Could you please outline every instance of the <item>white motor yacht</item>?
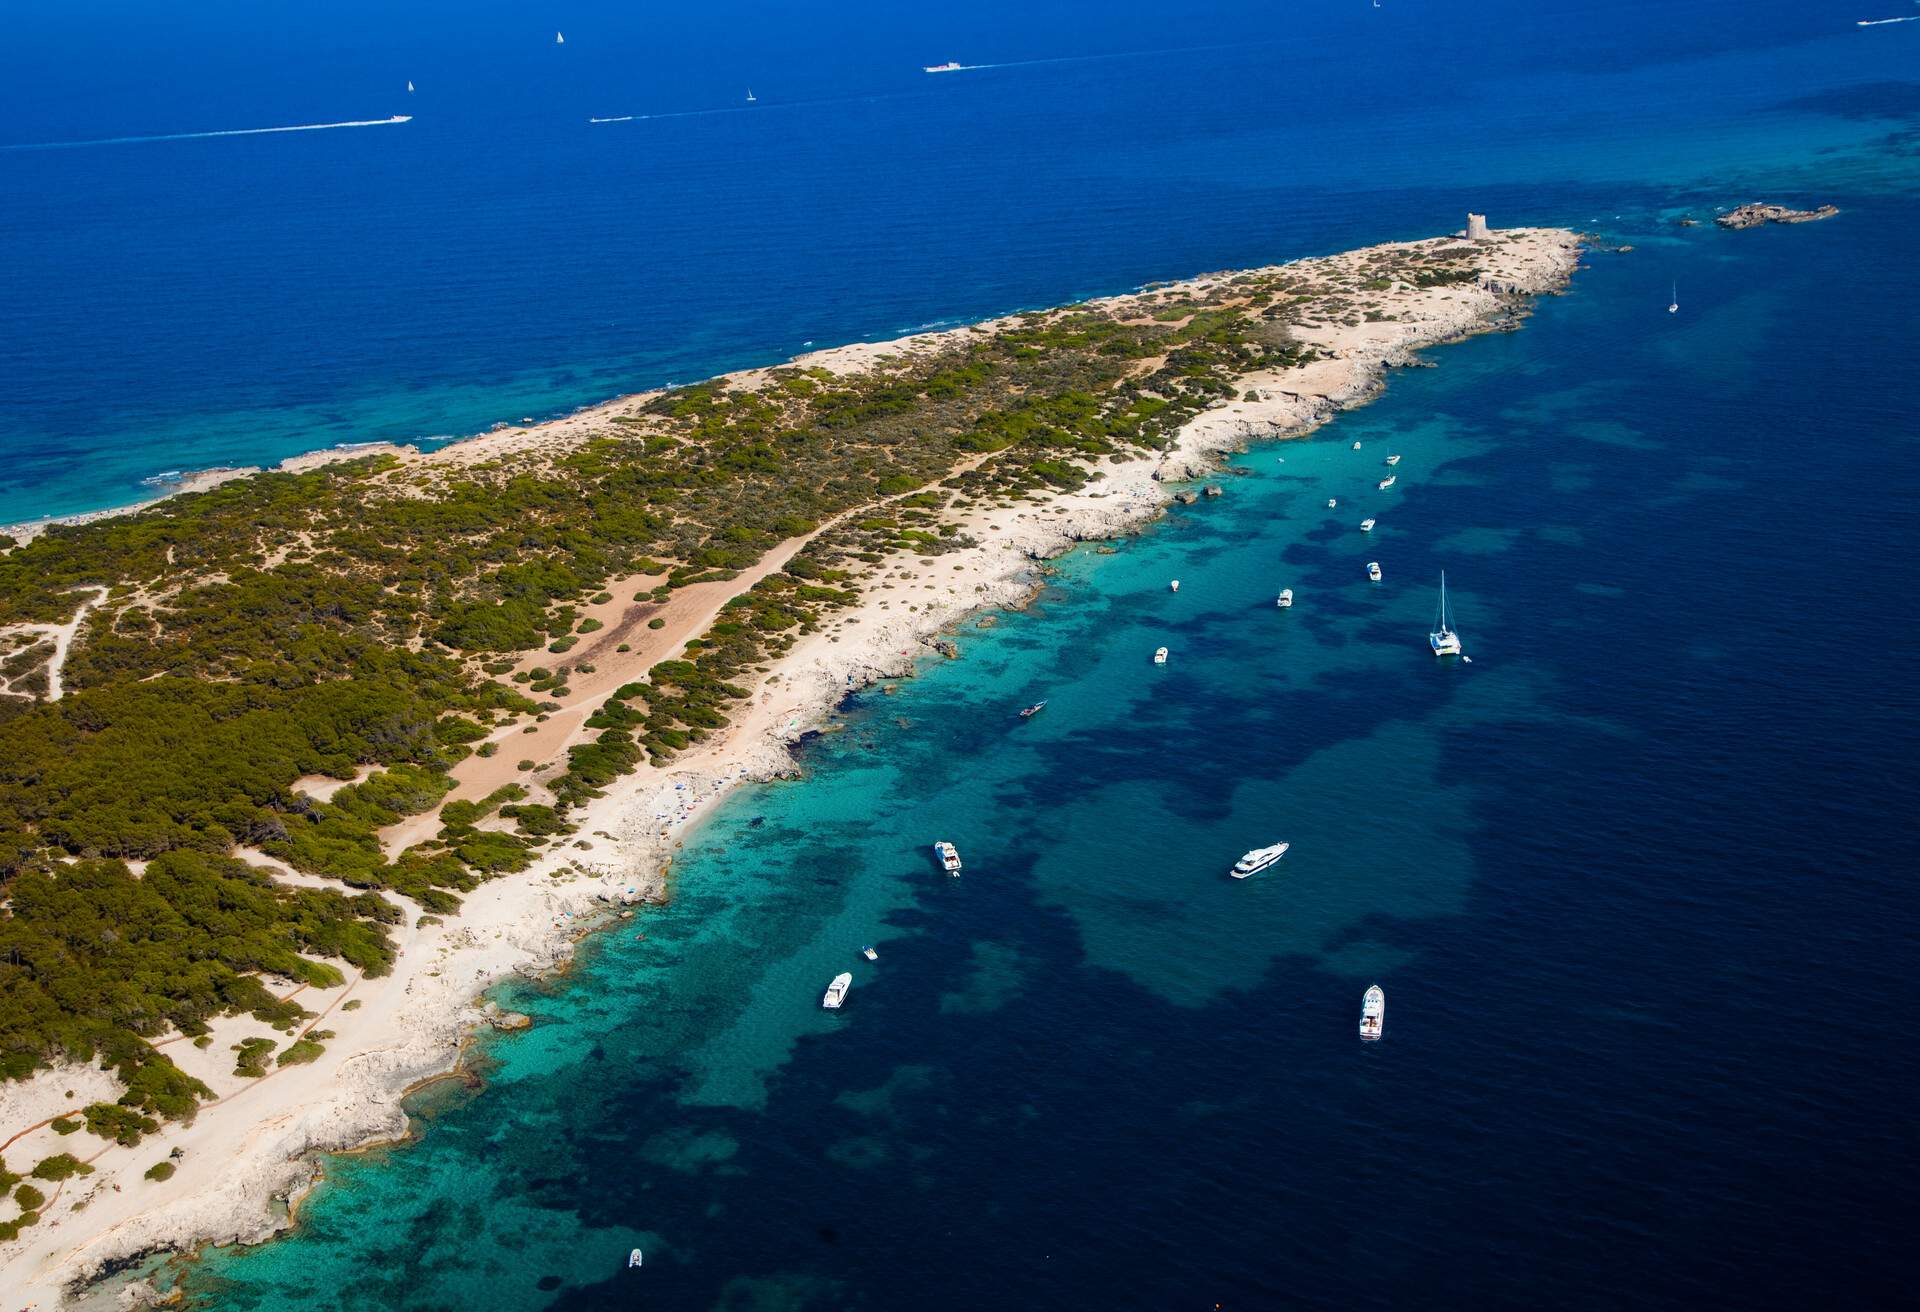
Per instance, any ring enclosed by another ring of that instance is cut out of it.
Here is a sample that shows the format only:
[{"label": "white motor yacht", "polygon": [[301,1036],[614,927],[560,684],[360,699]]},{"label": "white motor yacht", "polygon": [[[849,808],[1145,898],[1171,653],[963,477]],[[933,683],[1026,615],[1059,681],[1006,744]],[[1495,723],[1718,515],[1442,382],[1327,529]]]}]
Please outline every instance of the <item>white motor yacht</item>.
[{"label": "white motor yacht", "polygon": [[1384,1028],[1385,1002],[1384,991],[1376,984],[1369,987],[1363,996],[1363,1008],[1359,1026],[1359,1036],[1364,1041],[1378,1041],[1382,1036]]},{"label": "white motor yacht", "polygon": [[1234,865],[1229,872],[1232,878],[1243,879],[1268,868],[1281,859],[1290,847],[1290,843],[1282,842],[1271,846],[1255,849],[1244,854]]},{"label": "white motor yacht", "polygon": [[853,981],[851,973],[844,972],[836,975],[827,988],[822,1000],[822,1006],[827,1009],[840,1009]]}]

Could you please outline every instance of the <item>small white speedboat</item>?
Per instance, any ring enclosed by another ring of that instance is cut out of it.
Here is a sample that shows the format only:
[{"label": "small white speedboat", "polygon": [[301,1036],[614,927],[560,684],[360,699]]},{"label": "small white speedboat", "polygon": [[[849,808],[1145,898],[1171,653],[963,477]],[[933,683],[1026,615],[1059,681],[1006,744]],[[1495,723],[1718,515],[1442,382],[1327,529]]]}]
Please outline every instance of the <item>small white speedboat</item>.
[{"label": "small white speedboat", "polygon": [[1292,588],[1284,588],[1278,595],[1276,602],[1277,608],[1290,608],[1293,604],[1294,596]]},{"label": "small white speedboat", "polygon": [[1376,522],[1375,518],[1367,518],[1362,521],[1359,527],[1363,533],[1370,533],[1375,526]]},{"label": "small white speedboat", "polygon": [[1362,449],[1362,443],[1356,440],[1352,445],[1351,450],[1358,451]]},{"label": "small white speedboat", "polygon": [[1386,458],[1384,463],[1389,467],[1397,465],[1401,459],[1400,454],[1393,454]]},{"label": "small white speedboat", "polygon": [[1177,593],[1180,588],[1180,581],[1177,579],[1173,579],[1170,584],[1170,591]]},{"label": "small white speedboat", "polygon": [[1379,564],[1376,560],[1375,562],[1369,562],[1367,566],[1367,573],[1370,580],[1376,583],[1381,581],[1382,577],[1382,572]]},{"label": "small white speedboat", "polygon": [[867,961],[877,961],[878,955],[875,948],[871,946],[865,946],[862,950],[862,954]]},{"label": "small white speedboat", "polygon": [[822,1000],[822,1006],[827,1009],[840,1009],[854,979],[850,973],[842,972],[833,979],[827,988]]},{"label": "small white speedboat", "polygon": [[1378,1041],[1383,1036],[1385,1008],[1384,991],[1376,984],[1369,987],[1363,996],[1363,1008],[1359,1026],[1359,1036],[1364,1041]]},{"label": "small white speedboat", "polygon": [[1243,855],[1230,870],[1230,876],[1235,879],[1244,879],[1273,865],[1283,857],[1290,847],[1290,843],[1282,842],[1271,846],[1252,850]]},{"label": "small white speedboat", "polygon": [[1333,498],[1329,498],[1326,506],[1330,509],[1337,508],[1337,499]]},{"label": "small white speedboat", "polygon": [[961,859],[954,844],[947,841],[938,841],[933,846],[933,850],[943,869],[952,874],[957,874],[962,868]]},{"label": "small white speedboat", "polygon": [[1153,662],[1157,665],[1163,665],[1167,663],[1168,653],[1168,647],[1162,646],[1155,650],[1153,657]]}]

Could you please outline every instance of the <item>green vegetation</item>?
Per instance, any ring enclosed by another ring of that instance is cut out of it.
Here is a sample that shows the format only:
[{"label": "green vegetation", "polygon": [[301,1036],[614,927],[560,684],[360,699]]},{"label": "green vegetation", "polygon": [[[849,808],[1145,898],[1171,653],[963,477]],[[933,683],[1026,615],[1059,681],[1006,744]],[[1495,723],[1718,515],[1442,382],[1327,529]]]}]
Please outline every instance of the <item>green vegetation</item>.
[{"label": "green vegetation", "polygon": [[164,1181],[171,1178],[175,1173],[176,1168],[170,1161],[162,1160],[149,1167],[144,1174],[144,1178],[155,1181]]},{"label": "green vegetation", "polygon": [[[999,333],[963,333],[854,377],[787,367],[749,388],[719,380],[665,392],[586,439],[547,455],[470,465],[405,463],[389,455],[243,479],[136,514],[52,530],[0,555],[0,625],[70,619],[85,587],[110,587],[69,656],[61,702],[0,693],[0,1079],[66,1060],[94,1060],[116,1071],[127,1093],[84,1112],[91,1132],[129,1144],[210,1094],[151,1044],[169,1032],[203,1038],[214,1017],[243,1012],[290,1033],[310,1015],[268,991],[267,977],[326,987],[389,969],[401,916],[449,914],[479,882],[526,868],[542,846],[575,829],[568,813],[644,761],[661,762],[726,725],[757,670],[858,595],[862,569],[897,552],[931,557],[969,544],[945,517],[957,501],[1014,499],[1083,484],[1101,462],[1162,450],[1201,409],[1240,394],[1239,378],[1314,358],[1291,330],[1309,316],[1354,314],[1339,296],[1284,269],[1176,289],[1140,310],[1084,307],[1026,315]],[[557,775],[501,789],[481,801],[445,803],[451,767],[505,731],[529,732],[568,695],[568,668],[517,670],[525,652],[563,653],[604,625],[582,606],[667,601],[682,586],[735,579],[772,548],[830,522],[800,553],[730,601],[706,633],[597,705]],[[1472,280],[1471,247],[1410,254],[1367,275],[1425,286]],[[394,853],[381,832],[438,810],[434,836]],[[253,863],[257,852],[338,887],[278,884]],[[236,1045],[238,1074],[264,1074],[264,1039]],[[280,1065],[316,1057],[323,1032],[290,1043]],[[0,661],[30,679],[39,658],[15,646]],[[346,780],[322,802],[303,779]]]},{"label": "green vegetation", "polygon": [[76,1175],[82,1176],[92,1174],[95,1168],[70,1154],[63,1153],[46,1157],[32,1169],[31,1174],[34,1178],[50,1181],[62,1181]]},{"label": "green vegetation", "polygon": [[267,1074],[266,1061],[277,1045],[273,1040],[257,1037],[246,1039],[231,1046],[237,1054],[234,1074],[246,1078],[261,1078]]},{"label": "green vegetation", "polygon": [[307,1064],[317,1059],[324,1051],[323,1040],[335,1037],[332,1031],[321,1030],[312,1032],[290,1044],[276,1057],[276,1064],[283,1066]]},{"label": "green vegetation", "polygon": [[33,1185],[23,1183],[18,1186],[14,1194],[14,1198],[23,1213],[35,1211],[43,1205],[46,1199],[45,1194]]}]

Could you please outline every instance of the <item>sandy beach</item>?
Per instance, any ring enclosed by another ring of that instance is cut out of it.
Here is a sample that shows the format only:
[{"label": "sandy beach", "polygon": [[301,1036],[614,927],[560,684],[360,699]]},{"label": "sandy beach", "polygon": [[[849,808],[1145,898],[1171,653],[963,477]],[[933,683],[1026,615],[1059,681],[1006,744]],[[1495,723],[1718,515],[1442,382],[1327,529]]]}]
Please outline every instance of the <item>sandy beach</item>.
[{"label": "sandy beach", "polygon": [[[578,833],[523,873],[494,879],[465,896],[457,916],[431,918],[404,898],[393,973],[325,990],[268,980],[316,1015],[304,1028],[332,1032],[317,1060],[254,1079],[234,1075],[232,1045],[251,1037],[287,1038],[246,1015],[219,1021],[207,1043],[167,1039],[167,1053],[216,1092],[191,1124],[170,1123],[131,1149],[82,1133],[59,1136],[51,1120],[119,1092],[110,1073],[73,1066],[0,1087],[0,1152],[16,1173],[57,1152],[87,1159],[94,1173],[47,1185],[42,1221],[0,1248],[0,1283],[12,1308],[51,1309],[107,1266],[140,1253],[263,1238],[287,1223],[274,1200],[298,1197],[318,1175],[317,1154],[404,1136],[403,1092],[453,1069],[476,1026],[516,1022],[491,1011],[480,995],[503,977],[552,970],[592,927],[671,893],[672,855],[702,818],[739,783],[793,773],[792,743],[825,723],[847,691],[877,680],[910,676],[960,620],[980,609],[1022,605],[1035,591],[1038,563],[1084,541],[1122,536],[1159,514],[1179,482],[1201,477],[1247,443],[1301,435],[1376,394],[1388,369],[1413,363],[1418,350],[1509,323],[1531,297],[1562,287],[1575,267],[1579,239],[1564,229],[1498,230],[1485,246],[1479,282],[1378,290],[1346,319],[1297,329],[1319,352],[1310,364],[1244,377],[1239,395],[1190,421],[1167,453],[1103,465],[1084,488],[1047,497],[958,507],[952,514],[971,545],[936,556],[893,555],[870,567],[859,605],[835,613],[771,664],[729,726],[664,766],[643,766],[573,815]],[[516,758],[559,762],[604,698],[704,632],[728,601],[786,563],[814,534],[788,540],[733,579],[684,586],[662,604],[630,600],[653,581],[641,576],[608,585],[615,600],[581,610],[602,623],[593,642],[567,659],[594,665],[532,734],[516,726],[497,733],[498,752],[456,765],[454,797],[478,797],[517,777]],[[410,467],[430,469],[566,449],[637,413],[652,395],[639,393],[543,425],[492,432],[432,453],[386,447]],[[956,334],[997,331],[1006,321],[816,352],[795,364],[860,373],[890,357],[937,349]],[[1288,265],[1305,276],[1351,278],[1379,247]],[[390,854],[432,833],[439,821],[430,815],[410,819],[383,834]],[[284,469],[367,455],[359,449],[302,457]],[[313,882],[256,853],[240,853],[291,882]],[[144,1178],[149,1167],[170,1159],[176,1171],[164,1182]],[[1095,302],[1123,313],[1144,293]],[[1191,279],[1194,288],[1216,287],[1233,272]],[[5,530],[19,538],[45,529],[44,522]],[[763,369],[730,376],[750,386]],[[215,483],[250,471],[212,471]],[[535,651],[521,669],[554,659]],[[338,781],[311,781],[316,796]]]}]

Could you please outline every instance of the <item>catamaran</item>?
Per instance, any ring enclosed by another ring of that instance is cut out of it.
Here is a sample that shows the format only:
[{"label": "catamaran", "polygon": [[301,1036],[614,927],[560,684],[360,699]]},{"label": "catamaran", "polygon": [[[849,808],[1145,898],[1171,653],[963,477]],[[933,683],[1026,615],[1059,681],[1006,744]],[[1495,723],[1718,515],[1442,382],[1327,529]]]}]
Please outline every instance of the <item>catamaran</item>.
[{"label": "catamaran", "polygon": [[853,981],[851,973],[843,972],[834,977],[827,988],[822,1000],[822,1006],[827,1009],[840,1009]]},{"label": "catamaran", "polygon": [[1382,1036],[1384,1027],[1385,1001],[1384,991],[1376,984],[1369,987],[1363,996],[1363,1008],[1359,1026],[1359,1036],[1364,1041],[1378,1041]]},{"label": "catamaran", "polygon": [[962,868],[961,859],[954,844],[946,841],[938,841],[932,847],[944,870],[951,874],[957,874]]},{"label": "catamaran", "polygon": [[1244,879],[1271,866],[1281,859],[1290,847],[1290,843],[1282,842],[1271,846],[1255,849],[1244,854],[1229,871],[1233,879]]},{"label": "catamaran", "polygon": [[1444,571],[1441,576],[1439,605],[1435,630],[1430,633],[1430,644],[1436,656],[1462,655],[1462,645],[1458,634],[1454,631],[1447,601]]}]

